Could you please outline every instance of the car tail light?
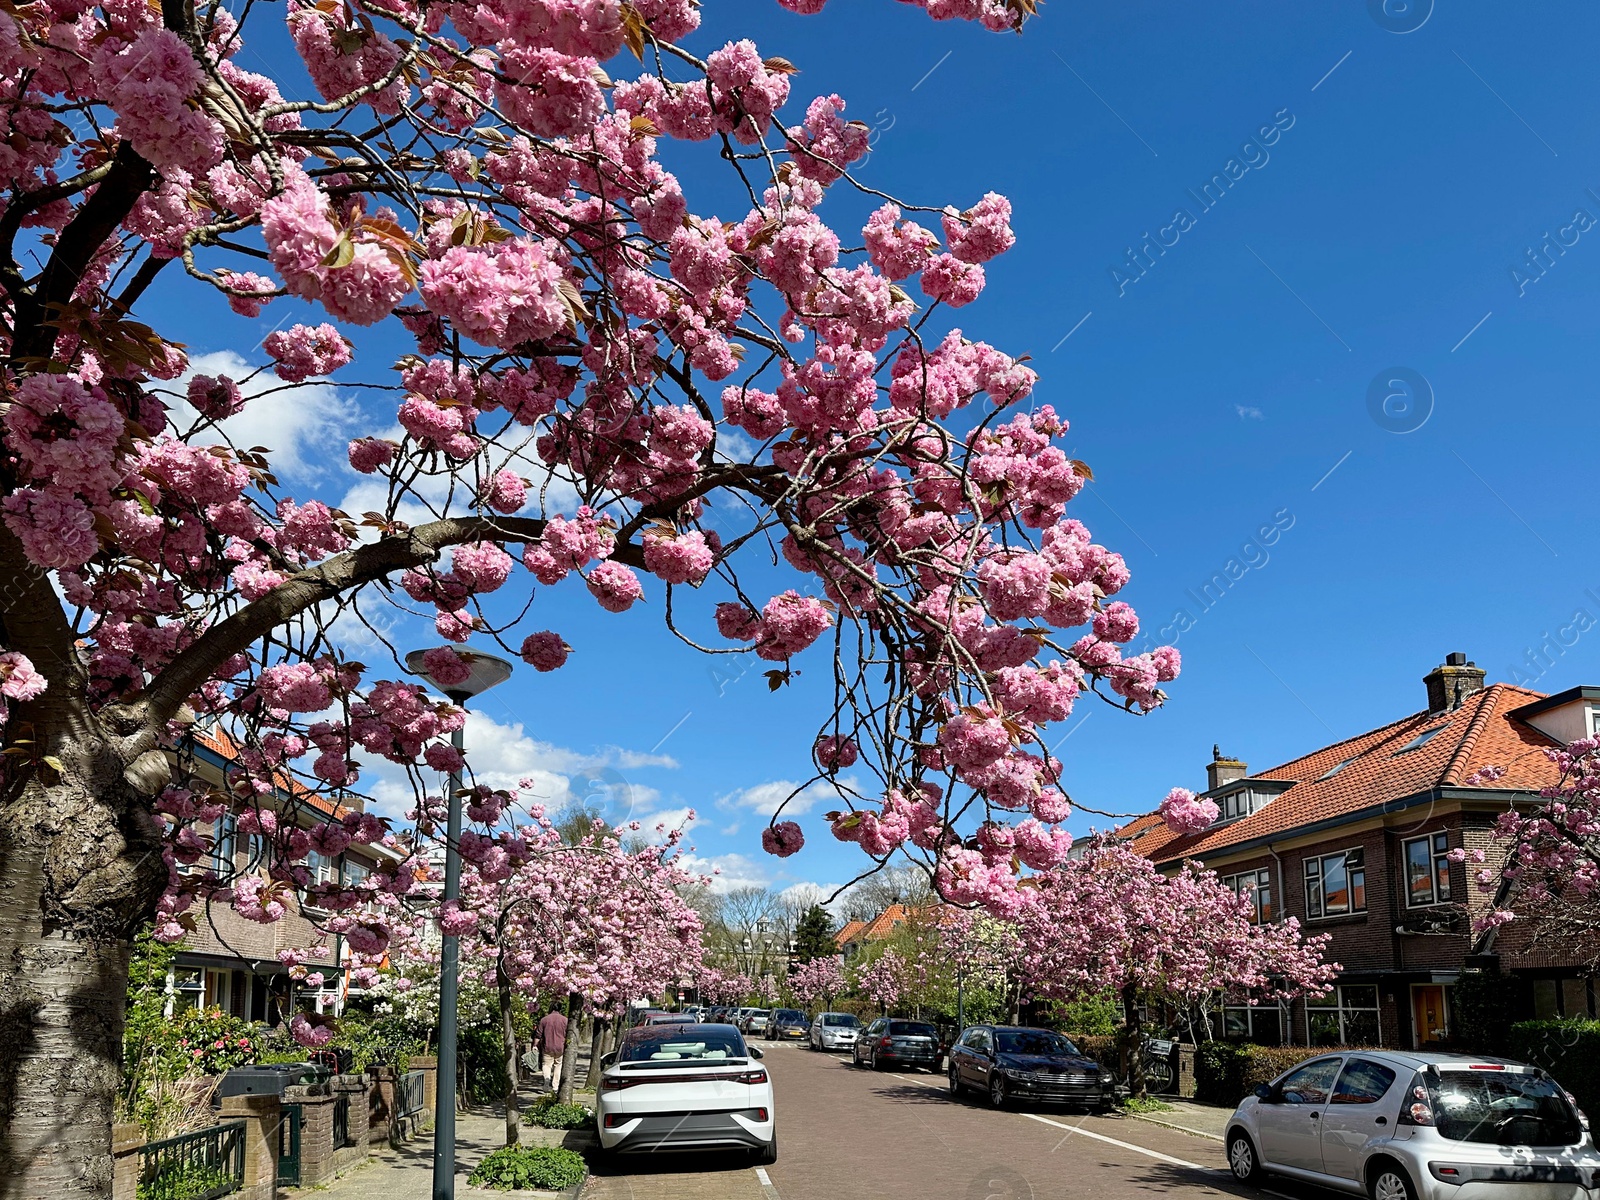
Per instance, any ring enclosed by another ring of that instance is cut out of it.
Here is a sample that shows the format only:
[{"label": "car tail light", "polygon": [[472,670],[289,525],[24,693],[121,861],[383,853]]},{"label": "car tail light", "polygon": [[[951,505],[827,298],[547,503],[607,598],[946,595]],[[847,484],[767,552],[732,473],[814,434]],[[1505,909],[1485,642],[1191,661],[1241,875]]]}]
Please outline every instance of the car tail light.
[{"label": "car tail light", "polygon": [[615,1128],[636,1118],[628,1114],[616,1113],[606,1114],[605,1121],[606,1128]]},{"label": "car tail light", "polygon": [[1435,1123],[1433,1111],[1427,1103],[1418,1101],[1402,1108],[1398,1118],[1398,1124],[1405,1126],[1433,1126]]},{"label": "car tail light", "polygon": [[601,1091],[619,1091],[647,1081],[643,1079],[615,1076],[603,1076],[600,1083]]},{"label": "car tail light", "polygon": [[736,1082],[754,1085],[768,1083],[768,1075],[765,1069],[757,1069],[734,1076]]},{"label": "car tail light", "polygon": [[768,1110],[764,1107],[759,1107],[755,1109],[755,1119],[759,1122],[766,1122],[769,1118]]},{"label": "car tail light", "polygon": [[1475,1070],[1480,1070],[1503,1071],[1506,1069],[1504,1064],[1469,1064],[1468,1069]]},{"label": "car tail light", "polygon": [[1435,1174],[1439,1176],[1452,1178],[1459,1177],[1459,1172],[1457,1168],[1449,1166],[1435,1165],[1433,1168]]},{"label": "car tail light", "polygon": [[890,1037],[884,1036],[878,1042],[879,1047],[883,1048],[892,1047],[892,1040]]}]

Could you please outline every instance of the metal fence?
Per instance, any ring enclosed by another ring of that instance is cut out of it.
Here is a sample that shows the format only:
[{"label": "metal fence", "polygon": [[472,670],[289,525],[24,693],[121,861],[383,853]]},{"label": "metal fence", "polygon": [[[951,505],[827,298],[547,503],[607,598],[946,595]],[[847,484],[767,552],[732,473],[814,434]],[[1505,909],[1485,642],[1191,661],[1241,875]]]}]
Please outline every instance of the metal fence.
[{"label": "metal fence", "polygon": [[421,1112],[424,1107],[424,1073],[420,1071],[410,1071],[398,1077],[396,1089],[396,1101],[399,1117],[409,1117]]},{"label": "metal fence", "polygon": [[140,1149],[139,1200],[212,1200],[242,1188],[244,1165],[244,1121],[230,1121],[199,1131],[147,1143]]},{"label": "metal fence", "polygon": [[282,1105],[282,1119],[279,1129],[277,1183],[281,1186],[299,1186],[301,1170],[301,1151],[303,1110],[299,1103],[291,1103]]},{"label": "metal fence", "polygon": [[348,1095],[340,1095],[335,1098],[332,1110],[332,1146],[336,1150],[353,1144],[354,1140],[350,1135],[349,1126],[350,1099]]}]

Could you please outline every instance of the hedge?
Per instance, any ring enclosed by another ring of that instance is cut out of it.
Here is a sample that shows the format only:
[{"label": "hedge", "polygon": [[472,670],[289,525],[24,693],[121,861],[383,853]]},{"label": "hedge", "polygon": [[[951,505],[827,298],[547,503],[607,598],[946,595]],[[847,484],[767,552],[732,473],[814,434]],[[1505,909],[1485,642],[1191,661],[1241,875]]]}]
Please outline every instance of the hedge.
[{"label": "hedge", "polygon": [[1578,1106],[1585,1114],[1600,1115],[1600,1021],[1578,1019],[1521,1021],[1510,1026],[1508,1056],[1545,1069],[1577,1100]]},{"label": "hedge", "polygon": [[1251,1093],[1257,1085],[1271,1081],[1305,1059],[1324,1053],[1379,1048],[1373,1047],[1347,1047],[1264,1046],[1248,1043],[1213,1041],[1199,1044],[1195,1055],[1196,1100],[1232,1106]]}]

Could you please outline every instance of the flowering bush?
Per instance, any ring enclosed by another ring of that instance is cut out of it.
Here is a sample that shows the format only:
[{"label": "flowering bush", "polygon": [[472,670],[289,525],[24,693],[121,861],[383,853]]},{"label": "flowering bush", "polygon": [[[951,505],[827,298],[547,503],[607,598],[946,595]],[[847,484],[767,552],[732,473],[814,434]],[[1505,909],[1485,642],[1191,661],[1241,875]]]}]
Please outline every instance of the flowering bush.
[{"label": "flowering bush", "polygon": [[216,1075],[254,1060],[258,1046],[259,1026],[224,1013],[220,1008],[192,1009],[177,1015],[167,1027],[170,1031],[171,1042],[167,1052],[174,1063],[185,1067],[181,1074]]}]

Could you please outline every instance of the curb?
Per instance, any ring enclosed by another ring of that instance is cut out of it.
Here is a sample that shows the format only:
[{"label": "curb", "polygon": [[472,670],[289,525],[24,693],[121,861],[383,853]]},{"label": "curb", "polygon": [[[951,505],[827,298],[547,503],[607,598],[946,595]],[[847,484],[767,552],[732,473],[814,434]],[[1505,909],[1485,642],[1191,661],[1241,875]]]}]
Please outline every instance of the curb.
[{"label": "curb", "polygon": [[1221,1135],[1194,1129],[1171,1122],[1149,1114],[1128,1113],[1139,1120],[1144,1121],[1193,1136],[1197,1136],[1224,1143],[1225,1138]]}]

